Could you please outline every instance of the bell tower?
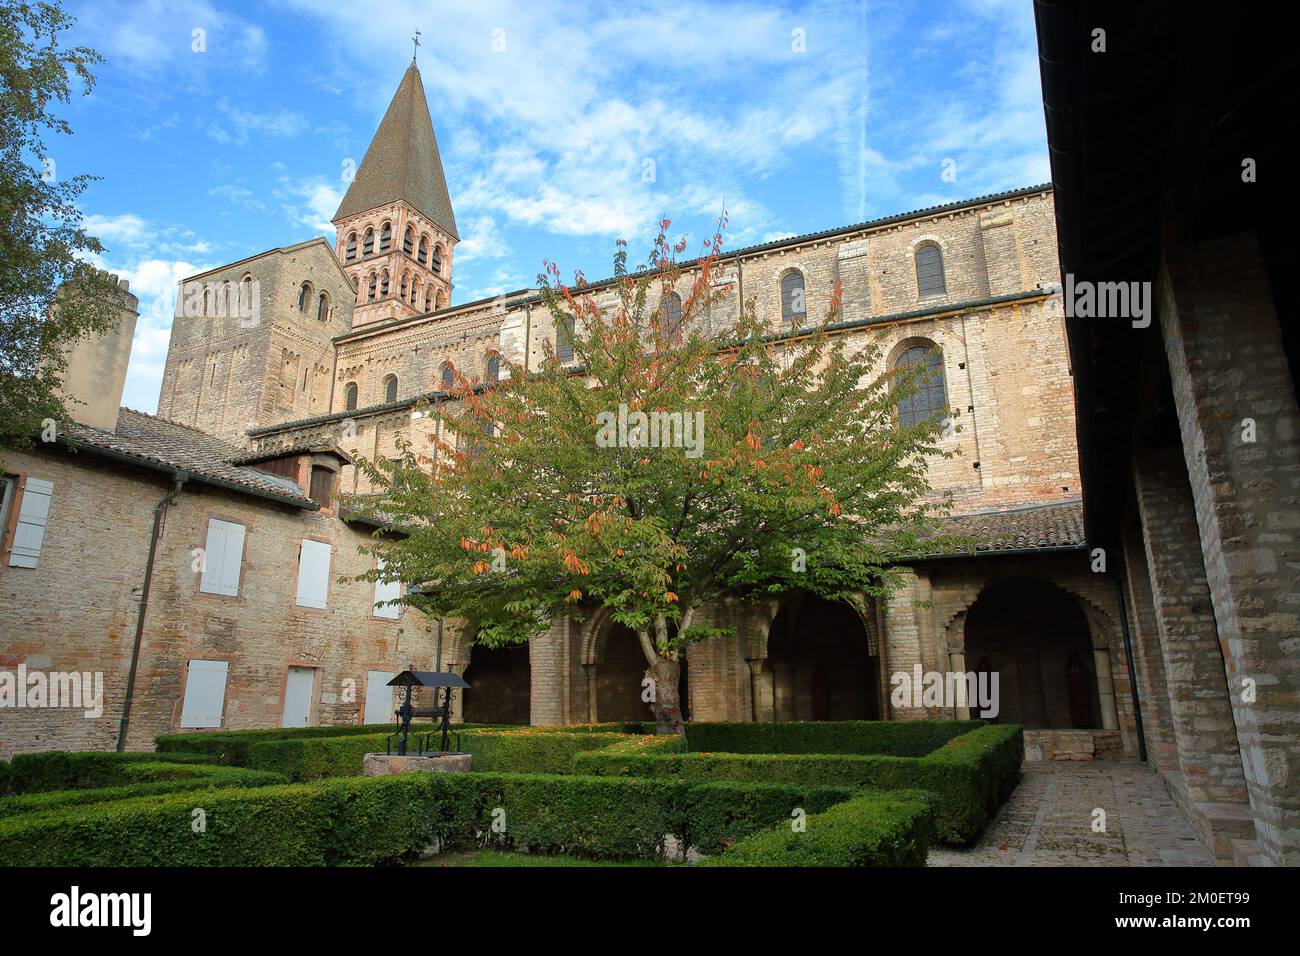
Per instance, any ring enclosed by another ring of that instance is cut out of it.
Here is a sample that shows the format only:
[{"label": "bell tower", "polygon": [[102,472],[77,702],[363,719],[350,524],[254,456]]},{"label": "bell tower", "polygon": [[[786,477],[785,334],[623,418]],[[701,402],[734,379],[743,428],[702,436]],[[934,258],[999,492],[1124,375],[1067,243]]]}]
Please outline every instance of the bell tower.
[{"label": "bell tower", "polygon": [[353,316],[353,329],[376,322],[421,315],[450,305],[453,250],[459,238],[421,76],[413,58],[332,221],[336,228],[336,255],[358,290]]}]

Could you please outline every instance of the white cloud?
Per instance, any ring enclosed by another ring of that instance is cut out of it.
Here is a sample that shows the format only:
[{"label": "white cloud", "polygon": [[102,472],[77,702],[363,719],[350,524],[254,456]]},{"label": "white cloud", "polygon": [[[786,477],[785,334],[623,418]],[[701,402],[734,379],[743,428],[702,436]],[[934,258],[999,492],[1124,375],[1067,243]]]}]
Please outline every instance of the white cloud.
[{"label": "white cloud", "polygon": [[321,177],[311,177],[303,179],[293,179],[282,177],[274,192],[275,197],[281,201],[283,211],[291,223],[311,229],[314,233],[323,235],[332,239],[335,234],[335,229],[331,221],[342,200],[345,187],[332,185]]}]

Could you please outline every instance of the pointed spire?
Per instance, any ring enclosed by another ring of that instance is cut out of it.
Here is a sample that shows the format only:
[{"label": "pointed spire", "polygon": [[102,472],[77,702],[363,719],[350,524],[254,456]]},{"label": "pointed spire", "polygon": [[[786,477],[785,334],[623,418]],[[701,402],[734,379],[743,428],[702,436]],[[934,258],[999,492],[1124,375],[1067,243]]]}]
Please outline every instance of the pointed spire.
[{"label": "pointed spire", "polygon": [[397,90],[334,217],[334,222],[401,199],[458,241],[454,216],[420,73],[414,59],[407,69]]}]

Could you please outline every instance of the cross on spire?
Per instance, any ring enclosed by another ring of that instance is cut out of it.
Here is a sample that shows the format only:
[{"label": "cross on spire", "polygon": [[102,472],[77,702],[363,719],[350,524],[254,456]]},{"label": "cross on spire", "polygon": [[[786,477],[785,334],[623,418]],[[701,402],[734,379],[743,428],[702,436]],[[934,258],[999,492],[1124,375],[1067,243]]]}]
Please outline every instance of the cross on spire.
[{"label": "cross on spire", "polygon": [[421,44],[419,38],[422,32],[417,29],[412,38],[414,44],[412,60],[415,63],[418,48]]}]

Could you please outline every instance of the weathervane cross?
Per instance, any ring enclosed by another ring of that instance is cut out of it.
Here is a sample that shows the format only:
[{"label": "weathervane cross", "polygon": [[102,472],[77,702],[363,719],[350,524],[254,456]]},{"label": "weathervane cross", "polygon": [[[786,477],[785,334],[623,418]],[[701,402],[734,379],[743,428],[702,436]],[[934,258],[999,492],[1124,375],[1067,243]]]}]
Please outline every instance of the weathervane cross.
[{"label": "weathervane cross", "polygon": [[421,44],[419,38],[422,32],[417,29],[412,38],[414,44],[412,61],[415,62],[418,48]]}]

